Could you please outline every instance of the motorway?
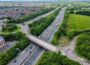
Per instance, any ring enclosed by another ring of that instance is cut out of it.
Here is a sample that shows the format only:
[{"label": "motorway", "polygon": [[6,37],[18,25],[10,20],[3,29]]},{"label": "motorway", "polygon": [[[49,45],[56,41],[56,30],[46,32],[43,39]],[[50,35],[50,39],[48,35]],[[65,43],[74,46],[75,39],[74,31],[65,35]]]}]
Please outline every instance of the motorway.
[{"label": "motorway", "polygon": [[57,53],[58,53],[59,49],[60,48],[56,46],[46,42],[46,41],[39,39],[39,38],[29,34],[25,36],[30,40],[30,41],[43,48],[49,51],[51,51]]},{"label": "motorway", "polygon": [[[12,61],[7,65],[34,65],[36,61],[36,60],[39,56],[44,50],[43,48],[39,47],[36,45],[32,43],[22,52]],[[51,25],[39,36],[39,38],[44,40],[45,41],[50,42],[54,34],[57,30],[62,22],[64,15],[65,9],[67,8],[63,8],[60,12],[59,14]],[[25,26],[21,25],[22,29],[21,31],[27,34],[28,34],[29,28],[26,24]],[[27,31],[27,32],[26,33],[26,31]]]},{"label": "motorway", "polygon": [[[52,24],[38,37],[41,39],[48,42],[49,44],[51,40],[52,39],[54,34],[58,29],[60,25],[62,22],[64,15],[65,9],[67,8],[63,8],[60,12],[59,14]],[[21,65],[35,65],[37,60],[38,60],[40,56],[44,50],[43,48],[37,46],[36,50],[34,50],[34,53],[27,58]]]},{"label": "motorway", "polygon": [[[44,49],[33,43],[32,43],[23,51],[12,61],[10,61],[12,62],[7,65],[35,65],[38,60],[41,56],[45,50],[46,49]],[[40,39],[48,42],[49,44],[50,42],[53,37],[54,33],[55,33],[62,22],[64,15],[65,9],[66,8],[62,9],[57,17],[53,23],[39,36]],[[72,41],[69,46],[60,48],[62,50],[59,50],[63,53],[62,54],[73,60],[78,62],[83,65],[90,65],[85,59],[78,56],[77,55],[74,51],[75,47],[75,43],[76,45],[75,40],[76,39],[72,40]],[[21,28],[21,32],[26,33],[24,34],[29,34],[28,31],[29,33],[29,28],[27,24],[32,23],[40,19],[41,18],[46,16],[55,11],[55,10],[52,11],[46,14],[40,16],[29,21],[25,22],[25,25],[19,24],[19,25]]]},{"label": "motorway", "polygon": [[[42,18],[47,16],[55,11],[59,8],[61,7],[57,7],[57,8],[45,14],[39,16],[35,18],[25,22],[25,24],[33,23],[34,22]],[[6,45],[4,48],[0,49],[0,51],[3,51],[8,49],[14,46],[16,44],[12,45],[12,41],[11,43]],[[0,21],[0,30],[1,32],[2,26],[2,25],[6,24],[4,22],[8,19],[3,19],[1,20]],[[2,34],[2,33],[5,34],[11,34],[9,33],[14,34],[17,32],[8,32],[10,33],[6,32],[8,33],[0,32]],[[22,31],[26,31],[27,29],[27,25],[26,25],[23,30],[21,28],[20,30]],[[21,27],[24,25],[20,24],[16,24]],[[27,32],[25,32],[25,33],[26,33]]]},{"label": "motorway", "polygon": [[[64,10],[63,8],[57,17],[51,25],[39,36],[40,39],[48,42],[49,44],[50,42],[53,37],[54,33],[55,33],[62,22],[64,15],[65,8]],[[64,52],[64,55],[68,57],[68,58],[78,62],[82,65],[90,65],[87,61],[88,60],[84,60],[86,59],[80,57],[76,54],[74,50],[76,45],[76,41],[75,43],[76,38],[75,38],[71,41],[70,45],[66,46],[68,47],[59,48],[62,50],[60,50],[63,54]],[[31,51],[34,53],[30,53],[32,54],[28,56],[27,59],[26,59],[20,64],[23,65],[35,65],[39,58],[40,58],[44,51],[44,49],[42,48],[35,45],[36,46],[35,49],[36,50]],[[34,48],[34,43],[33,46]],[[25,28],[25,27],[24,26],[24,28]],[[28,33],[27,32],[27,34],[28,34]],[[44,43],[44,42],[43,41],[43,43]],[[42,45],[42,47],[43,47],[43,46]]]}]

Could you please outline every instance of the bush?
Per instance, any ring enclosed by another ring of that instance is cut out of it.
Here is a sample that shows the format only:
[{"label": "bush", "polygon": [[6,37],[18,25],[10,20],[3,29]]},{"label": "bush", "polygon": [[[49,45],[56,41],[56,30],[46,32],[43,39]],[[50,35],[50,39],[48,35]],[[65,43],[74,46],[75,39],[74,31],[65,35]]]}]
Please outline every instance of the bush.
[{"label": "bush", "polygon": [[7,25],[2,27],[2,31],[5,32],[11,32],[17,29],[18,27],[16,25],[12,24],[11,25]]},{"label": "bush", "polygon": [[79,63],[69,59],[65,56],[61,55],[61,53],[55,53],[46,51],[45,53],[44,51],[44,54],[41,58],[37,64],[38,65],[81,65]]},{"label": "bush", "polygon": [[84,33],[80,35],[79,35],[77,39],[76,51],[79,55],[84,57],[88,59],[89,61],[90,59],[90,33]]},{"label": "bush", "polygon": [[70,10],[71,15],[72,14],[74,14],[74,10],[76,9],[72,8]]}]

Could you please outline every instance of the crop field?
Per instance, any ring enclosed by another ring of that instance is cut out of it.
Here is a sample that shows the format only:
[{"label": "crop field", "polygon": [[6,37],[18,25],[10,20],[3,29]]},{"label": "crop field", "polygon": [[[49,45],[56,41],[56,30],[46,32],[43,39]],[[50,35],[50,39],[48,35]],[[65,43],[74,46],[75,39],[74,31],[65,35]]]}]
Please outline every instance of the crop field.
[{"label": "crop field", "polygon": [[88,16],[81,15],[75,14],[70,14],[66,25],[66,31],[68,32],[72,32],[76,31],[77,32],[86,30],[90,30],[90,19],[89,21],[90,17]]}]

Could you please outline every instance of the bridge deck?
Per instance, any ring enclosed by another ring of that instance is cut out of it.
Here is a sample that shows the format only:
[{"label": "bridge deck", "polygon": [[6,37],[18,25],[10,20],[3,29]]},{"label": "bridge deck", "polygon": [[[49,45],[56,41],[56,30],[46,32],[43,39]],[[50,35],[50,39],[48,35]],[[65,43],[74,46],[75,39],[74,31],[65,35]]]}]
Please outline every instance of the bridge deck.
[{"label": "bridge deck", "polygon": [[38,38],[32,35],[27,35],[27,36],[31,41],[40,46],[46,49],[47,50],[54,52],[58,52],[59,51],[58,47],[55,46],[42,40],[41,40]]}]

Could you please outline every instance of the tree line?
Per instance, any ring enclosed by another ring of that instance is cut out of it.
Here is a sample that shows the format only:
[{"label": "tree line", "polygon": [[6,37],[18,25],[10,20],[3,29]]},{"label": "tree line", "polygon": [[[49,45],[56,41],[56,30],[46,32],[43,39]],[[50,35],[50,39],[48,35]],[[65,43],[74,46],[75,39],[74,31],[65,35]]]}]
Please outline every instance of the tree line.
[{"label": "tree line", "polygon": [[83,15],[90,16],[90,11],[79,11],[75,13],[78,14]]},{"label": "tree line", "polygon": [[6,41],[12,40],[16,40],[20,42],[17,42],[15,46],[7,50],[5,53],[1,52],[0,55],[0,65],[7,65],[7,63],[8,63],[14,58],[24,49],[30,44],[29,40],[25,37],[25,35],[19,32],[16,34],[14,34],[2,35],[2,37],[3,35]]},{"label": "tree line", "polygon": [[46,17],[42,18],[34,23],[33,24],[29,24],[30,28],[31,35],[32,34],[38,36],[51,24],[54,20],[58,14],[60,10],[59,8],[58,10],[57,10],[53,13],[51,14]]}]

